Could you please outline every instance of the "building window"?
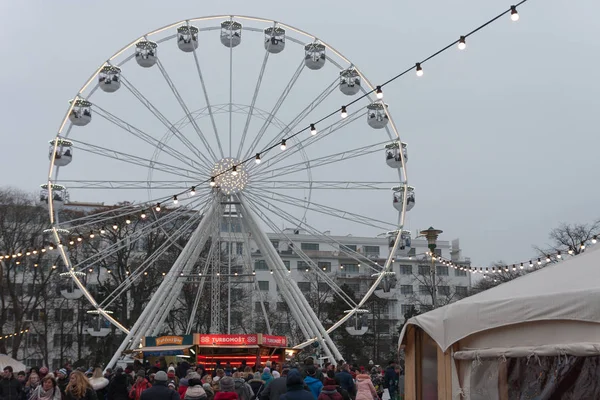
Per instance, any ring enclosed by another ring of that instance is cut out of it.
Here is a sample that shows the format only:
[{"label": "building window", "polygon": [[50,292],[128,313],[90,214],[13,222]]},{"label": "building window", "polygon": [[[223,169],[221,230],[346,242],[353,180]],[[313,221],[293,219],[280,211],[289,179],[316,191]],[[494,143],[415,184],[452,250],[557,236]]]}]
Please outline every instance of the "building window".
[{"label": "building window", "polygon": [[430,275],[430,266],[428,265],[419,265],[418,267],[418,271],[419,275]]},{"label": "building window", "polygon": [[412,310],[416,310],[416,308],[414,304],[402,304],[401,307],[401,313],[403,316],[408,313],[414,311]]},{"label": "building window", "polygon": [[342,248],[342,250],[347,250],[356,252],[357,250],[357,245],[343,245]]},{"label": "building window", "polygon": [[413,290],[413,286],[411,285],[402,285],[400,286],[401,294],[405,295],[409,295],[414,293]]},{"label": "building window", "polygon": [[358,264],[344,264],[343,267],[343,271],[347,273],[359,273],[359,269]]},{"label": "building window", "polygon": [[467,276],[467,271],[465,270],[455,269],[454,273],[456,277],[457,276]]},{"label": "building window", "polygon": [[379,256],[380,254],[380,247],[378,246],[364,246],[364,252],[366,256]]},{"label": "building window", "polygon": [[[261,302],[255,302],[255,312],[263,313],[262,312]],[[269,312],[269,303],[267,302],[262,302],[265,308],[265,311]]]},{"label": "building window", "polygon": [[290,261],[288,260],[283,260],[283,263],[288,271],[290,271],[291,267],[290,265]]},{"label": "building window", "polygon": [[468,288],[465,286],[456,286],[456,294],[459,296],[467,296]]},{"label": "building window", "polygon": [[449,296],[450,294],[450,287],[448,286],[438,286],[438,293],[441,295],[445,296]]},{"label": "building window", "polygon": [[318,251],[319,249],[319,244],[317,243],[301,243],[301,250],[306,251]]},{"label": "building window", "polygon": [[277,250],[279,250],[279,240],[271,240],[271,243],[273,247]]},{"label": "building window", "polygon": [[438,265],[436,268],[437,275],[442,276],[447,276],[449,275],[448,266]]},{"label": "building window", "polygon": [[299,288],[302,292],[309,292],[311,291],[311,287],[310,282],[297,282],[297,284]]},{"label": "building window", "polygon": [[258,284],[259,290],[264,291],[268,291],[269,289],[269,281],[258,281]]},{"label": "building window", "polygon": [[286,302],[277,302],[276,307],[277,311],[285,312],[289,311],[289,308]]},{"label": "building window", "polygon": [[423,295],[427,295],[430,294],[430,290],[429,290],[428,286],[424,285],[419,285],[419,294]]},{"label": "building window", "polygon": [[400,270],[400,274],[403,275],[412,275],[412,265],[401,265],[399,266]]},{"label": "building window", "polygon": [[307,271],[305,270],[309,269],[309,264],[304,261],[298,261],[297,264],[297,269],[300,270]]},{"label": "building window", "polygon": [[55,312],[55,321],[58,322],[72,322],[74,317],[74,310],[72,309],[56,309]]},{"label": "building window", "polygon": [[268,270],[268,267],[265,260],[256,260],[255,263],[255,270]]},{"label": "building window", "polygon": [[331,262],[318,262],[318,265],[319,269],[324,271],[325,272],[331,272]]}]

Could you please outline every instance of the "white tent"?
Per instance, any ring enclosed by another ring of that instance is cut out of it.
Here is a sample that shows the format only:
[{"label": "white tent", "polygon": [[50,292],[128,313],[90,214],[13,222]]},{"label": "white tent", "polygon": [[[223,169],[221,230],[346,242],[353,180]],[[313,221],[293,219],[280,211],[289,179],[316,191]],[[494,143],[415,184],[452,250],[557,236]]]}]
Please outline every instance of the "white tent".
[{"label": "white tent", "polygon": [[[482,389],[483,381],[498,389],[498,374],[502,375],[502,367],[497,360],[501,360],[526,358],[527,365],[550,363],[544,367],[557,370],[556,361],[543,361],[540,357],[557,357],[578,356],[600,356],[600,245],[570,259],[549,266],[475,295],[410,319],[405,326],[400,336],[400,344],[405,343],[410,346],[405,335],[414,328],[424,333],[425,341],[417,339],[412,345],[422,347],[428,339],[438,346],[437,366],[443,360],[448,369],[446,386],[468,398],[480,398],[464,394],[474,390],[485,392],[486,400],[495,400],[488,387]],[[414,358],[424,357],[425,352],[422,348],[414,352]],[[426,365],[422,359],[414,365]],[[528,362],[533,358],[538,363]],[[595,374],[600,380],[600,372]],[[527,375],[521,370],[520,375]]]},{"label": "white tent", "polygon": [[3,370],[5,367],[10,366],[12,367],[15,374],[20,371],[24,371],[26,370],[26,366],[20,362],[12,358],[5,354],[0,354],[0,370]]}]

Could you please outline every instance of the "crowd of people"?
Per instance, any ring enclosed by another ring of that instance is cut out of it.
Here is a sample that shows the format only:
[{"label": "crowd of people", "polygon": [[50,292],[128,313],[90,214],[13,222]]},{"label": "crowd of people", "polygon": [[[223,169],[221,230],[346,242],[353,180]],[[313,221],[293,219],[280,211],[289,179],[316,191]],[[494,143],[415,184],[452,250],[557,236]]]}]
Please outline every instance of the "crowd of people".
[{"label": "crowd of people", "polygon": [[87,369],[83,368],[72,370],[69,366],[50,372],[47,367],[33,368],[27,371],[14,372],[10,366],[6,367],[0,380],[0,400],[382,400],[384,391],[388,390],[391,400],[402,400],[403,385],[399,367],[392,361],[384,371],[378,367],[365,368],[344,363],[317,365],[310,356],[301,364],[287,364],[281,365],[269,362],[264,367],[259,365],[234,368],[229,363],[210,372],[201,365],[191,365],[186,362],[167,365],[164,360],[151,367],[137,362],[130,367],[104,371],[99,367]]}]

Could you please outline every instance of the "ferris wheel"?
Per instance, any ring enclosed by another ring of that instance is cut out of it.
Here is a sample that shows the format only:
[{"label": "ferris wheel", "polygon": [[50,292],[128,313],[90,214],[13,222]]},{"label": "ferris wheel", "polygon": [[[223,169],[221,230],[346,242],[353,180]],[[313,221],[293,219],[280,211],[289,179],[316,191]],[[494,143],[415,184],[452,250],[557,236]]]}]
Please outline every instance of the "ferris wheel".
[{"label": "ferris wheel", "polygon": [[[390,290],[392,258],[409,253],[411,235],[403,229],[406,213],[414,204],[414,189],[407,184],[407,145],[401,141],[385,99],[354,64],[320,38],[278,21],[244,16],[210,16],[176,22],[140,36],[107,59],[73,97],[55,138],[50,141],[50,169],[48,181],[41,187],[40,200],[48,206],[52,226],[50,234],[70,279],[93,306],[93,315],[111,323],[127,334],[116,356],[129,347],[135,347],[145,334],[158,333],[187,277],[202,276],[199,291],[210,282],[212,289],[258,273],[251,262],[253,253],[259,252],[269,266],[280,293],[306,339],[299,347],[318,340],[326,356],[336,360],[343,359],[329,334],[352,318],[347,331],[358,335],[366,331],[359,323],[363,305],[374,292],[384,297]],[[101,226],[100,231],[85,232],[86,240],[98,240],[112,228],[101,225],[118,215],[128,227],[134,219],[147,221],[123,241],[141,241],[160,230],[168,237],[130,273],[119,290],[147,274],[159,257],[174,247],[177,256],[134,326],[124,327],[110,311],[111,296],[119,296],[121,290],[96,300],[81,277],[120,245],[106,245],[87,259],[74,258],[68,245],[70,233]],[[296,256],[318,275],[348,304],[348,310],[333,326],[323,326],[298,287],[266,232],[274,232],[284,239]],[[357,303],[296,243],[290,227],[307,232],[360,264],[374,275],[374,283]],[[389,238],[390,256],[379,263],[334,238],[330,230],[345,234],[374,236],[386,232]],[[117,204],[108,211],[86,216],[67,217],[59,211],[68,202],[103,202]],[[226,329],[220,312],[215,312],[215,329]],[[224,243],[229,250],[225,257],[221,251]],[[243,243],[233,253],[234,244]]]}]

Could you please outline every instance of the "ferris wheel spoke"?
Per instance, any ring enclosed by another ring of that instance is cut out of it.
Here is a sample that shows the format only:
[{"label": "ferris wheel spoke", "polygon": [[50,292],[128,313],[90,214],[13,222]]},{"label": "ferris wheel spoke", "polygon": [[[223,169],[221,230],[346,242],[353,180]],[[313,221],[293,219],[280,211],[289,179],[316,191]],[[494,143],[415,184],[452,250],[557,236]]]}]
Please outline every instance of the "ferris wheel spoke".
[{"label": "ferris wheel spoke", "polygon": [[[138,181],[110,180],[58,180],[57,182],[71,189],[145,189],[166,189],[180,191],[188,189],[192,186],[196,186],[197,182],[192,180],[178,180],[162,181],[142,180]],[[197,186],[195,191],[209,190],[204,186]]]},{"label": "ferris wheel spoke", "polygon": [[290,205],[298,208],[305,209],[309,206],[311,211],[314,211],[325,215],[329,215],[343,220],[380,229],[385,231],[397,228],[394,224],[362,215],[328,206],[311,201],[300,199],[262,188],[257,191],[265,202],[275,201],[279,203]]},{"label": "ferris wheel spoke", "polygon": [[155,148],[164,152],[192,168],[198,169],[203,167],[203,166],[194,162],[194,160],[187,157],[180,152],[171,147],[164,142],[155,138],[149,134],[137,128],[106,110],[95,104],[94,105],[96,112],[99,116],[112,123],[122,129],[132,134]]},{"label": "ferris wheel spoke", "polygon": [[69,139],[75,144],[77,149],[83,151],[135,165],[150,168],[170,174],[193,179],[200,180],[203,175],[197,171],[190,170],[157,161],[144,158],[130,154],[102,147],[77,140]]},{"label": "ferris wheel spoke", "polygon": [[257,205],[279,216],[294,226],[302,227],[304,229],[314,236],[321,237],[324,242],[339,248],[341,253],[345,254],[349,258],[357,261],[360,265],[364,264],[372,270],[376,272],[380,272],[380,266],[364,255],[352,249],[328,235],[310,225],[303,219],[298,218],[274,204],[271,203],[266,205],[261,203],[262,199],[253,194],[249,196]]},{"label": "ferris wheel spoke", "polygon": [[250,107],[245,124],[238,149],[236,158],[240,159],[247,133],[249,128],[256,102],[258,97],[264,74],[269,57],[269,53],[268,49],[265,49],[265,53],[262,64],[257,81],[254,92]]},{"label": "ferris wheel spoke", "polygon": [[[323,271],[319,269],[317,265],[301,249],[295,248],[295,252],[321,277],[346,304],[352,308],[356,307],[356,305],[352,299]],[[291,244],[294,241],[282,230],[278,227],[276,223],[264,213],[258,207],[254,205],[252,200],[249,199],[249,206],[267,226],[275,232],[285,237]]]},{"label": "ferris wheel spoke", "polygon": [[160,112],[156,106],[151,102],[130,82],[123,76],[121,76],[121,80],[124,87],[128,89],[167,129],[185,146],[204,164],[207,169],[211,169],[214,163],[190,141],[183,133]]},{"label": "ferris wheel spoke", "polygon": [[274,168],[270,168],[263,171],[257,171],[256,176],[262,179],[267,179],[278,178],[287,175],[303,171],[309,168],[313,169],[319,167],[331,164],[345,161],[369,155],[375,153],[380,152],[384,145],[390,142],[387,141],[377,143],[348,150],[329,155],[308,160]]},{"label": "ferris wheel spoke", "polygon": [[321,189],[352,190],[385,190],[389,191],[392,187],[399,185],[397,181],[382,181],[378,182],[366,181],[304,181],[279,180],[264,180],[247,186],[254,189],[270,189],[275,190],[280,189],[317,190]]},{"label": "ferris wheel spoke", "polygon": [[303,59],[300,64],[288,83],[284,89],[270,113],[269,118],[265,121],[255,137],[251,143],[248,150],[245,154],[244,159],[248,158],[250,154],[253,154],[256,148],[260,143],[260,141],[281,107],[285,101],[287,97],[291,92],[301,74],[301,72],[304,70],[305,64]]},{"label": "ferris wheel spoke", "polygon": [[193,127],[197,135],[200,140],[204,145],[207,151],[212,158],[214,163],[218,159],[213,150],[191,113],[185,102],[181,96],[175,85],[168,74],[159,58],[156,64],[164,78],[174,95],[188,119],[190,123]]}]

